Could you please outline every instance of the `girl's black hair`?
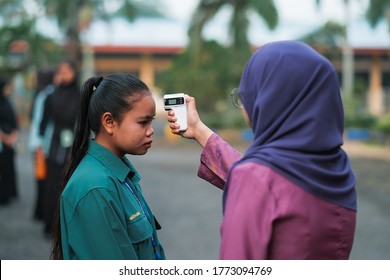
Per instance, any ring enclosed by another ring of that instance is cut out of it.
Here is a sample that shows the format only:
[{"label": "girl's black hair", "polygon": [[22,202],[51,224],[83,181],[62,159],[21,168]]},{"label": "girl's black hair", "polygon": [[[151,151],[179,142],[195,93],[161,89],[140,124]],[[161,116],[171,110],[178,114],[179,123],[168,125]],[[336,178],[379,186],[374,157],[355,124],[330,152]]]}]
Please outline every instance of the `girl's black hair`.
[{"label": "girl's black hair", "polygon": [[[109,112],[116,121],[121,122],[124,113],[133,109],[134,103],[138,101],[146,95],[152,94],[146,84],[134,76],[126,73],[115,73],[104,77],[93,77],[86,80],[82,86],[81,93],[81,105],[75,129],[75,134],[64,182],[61,191],[62,192],[71,176],[85,155],[88,149],[91,133],[97,135],[101,126],[101,117],[105,112]],[[59,210],[58,206],[54,228],[53,245],[51,256],[52,259],[63,259]]]}]

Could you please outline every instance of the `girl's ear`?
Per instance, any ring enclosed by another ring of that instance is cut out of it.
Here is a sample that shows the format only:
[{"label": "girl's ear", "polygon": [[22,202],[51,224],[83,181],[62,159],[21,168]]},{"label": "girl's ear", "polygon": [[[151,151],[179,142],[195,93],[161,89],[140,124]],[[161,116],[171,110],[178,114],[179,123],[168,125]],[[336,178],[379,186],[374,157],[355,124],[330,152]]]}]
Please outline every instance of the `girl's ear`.
[{"label": "girl's ear", "polygon": [[102,122],[102,126],[107,133],[111,135],[114,133],[115,122],[113,117],[111,113],[107,112],[106,112],[102,115],[101,124]]}]

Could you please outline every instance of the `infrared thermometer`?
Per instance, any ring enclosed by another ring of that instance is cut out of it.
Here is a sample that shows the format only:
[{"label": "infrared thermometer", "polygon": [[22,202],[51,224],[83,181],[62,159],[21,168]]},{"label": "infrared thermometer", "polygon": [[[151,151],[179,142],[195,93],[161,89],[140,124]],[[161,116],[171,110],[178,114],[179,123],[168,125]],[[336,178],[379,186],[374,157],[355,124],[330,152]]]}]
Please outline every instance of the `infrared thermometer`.
[{"label": "infrared thermometer", "polygon": [[187,130],[187,109],[186,104],[185,97],[184,93],[176,93],[172,94],[165,94],[164,97],[164,108],[166,111],[171,110],[175,111],[175,115],[177,118],[177,122],[180,126],[180,131],[184,131]]}]

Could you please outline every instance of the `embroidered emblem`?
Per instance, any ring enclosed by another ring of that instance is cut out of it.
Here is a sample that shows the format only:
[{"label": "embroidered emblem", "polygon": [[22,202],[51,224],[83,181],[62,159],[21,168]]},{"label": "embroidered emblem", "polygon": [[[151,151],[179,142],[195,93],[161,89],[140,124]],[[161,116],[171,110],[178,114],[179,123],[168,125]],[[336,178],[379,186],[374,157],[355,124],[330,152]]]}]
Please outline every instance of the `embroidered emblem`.
[{"label": "embroidered emblem", "polygon": [[140,212],[136,212],[136,213],[130,216],[129,219],[130,221],[134,219],[140,215]]}]

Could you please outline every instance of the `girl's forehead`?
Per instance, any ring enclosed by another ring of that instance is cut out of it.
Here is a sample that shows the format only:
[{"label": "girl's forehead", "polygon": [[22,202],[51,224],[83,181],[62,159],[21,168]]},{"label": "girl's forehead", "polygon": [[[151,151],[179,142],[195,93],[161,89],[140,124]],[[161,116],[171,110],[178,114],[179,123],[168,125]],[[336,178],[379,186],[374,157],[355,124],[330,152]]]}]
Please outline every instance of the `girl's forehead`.
[{"label": "girl's forehead", "polygon": [[140,99],[136,101],[133,105],[133,110],[131,111],[134,111],[138,113],[146,113],[150,114],[150,112],[154,112],[155,115],[156,106],[154,98],[150,95],[145,95]]}]

